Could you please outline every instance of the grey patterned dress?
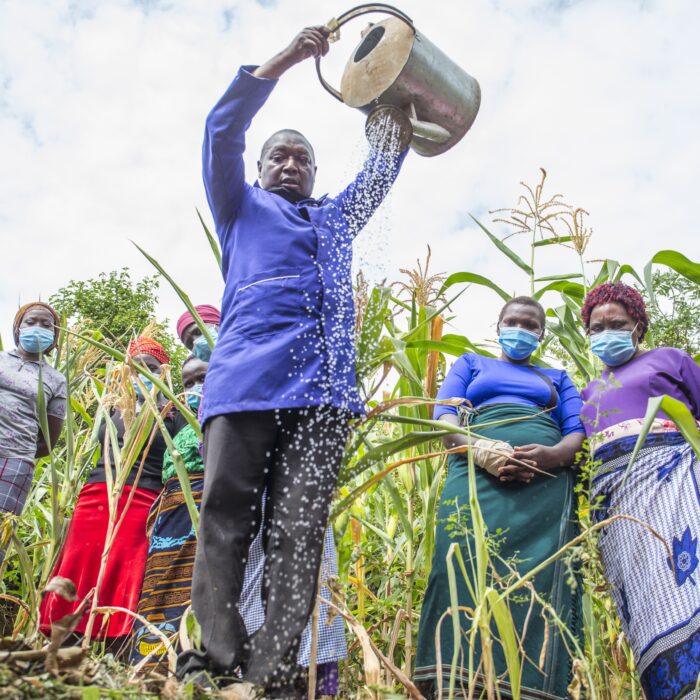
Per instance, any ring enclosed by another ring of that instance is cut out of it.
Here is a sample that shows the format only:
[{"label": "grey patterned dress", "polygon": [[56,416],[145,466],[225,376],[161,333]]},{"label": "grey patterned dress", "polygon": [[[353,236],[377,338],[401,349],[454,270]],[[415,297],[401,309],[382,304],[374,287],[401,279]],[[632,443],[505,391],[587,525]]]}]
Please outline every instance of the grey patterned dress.
[{"label": "grey patterned dress", "polygon": [[25,360],[16,351],[0,352],[0,512],[20,514],[30,488],[34,470],[34,462],[40,431],[38,408],[38,391],[40,372],[43,384],[47,415],[65,418],[67,390],[65,376],[48,364]]}]

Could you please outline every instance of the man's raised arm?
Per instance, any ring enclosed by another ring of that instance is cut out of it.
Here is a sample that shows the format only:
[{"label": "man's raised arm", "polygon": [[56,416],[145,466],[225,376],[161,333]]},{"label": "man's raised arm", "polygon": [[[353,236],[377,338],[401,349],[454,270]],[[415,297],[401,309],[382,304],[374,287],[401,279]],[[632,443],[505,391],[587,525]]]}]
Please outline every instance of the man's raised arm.
[{"label": "man's raised arm", "polygon": [[328,52],[327,31],[323,26],[303,29],[288,46],[260,67],[248,66],[242,67],[228,89],[207,117],[203,150],[203,174],[206,193],[219,237],[223,233],[226,224],[235,217],[240,206],[246,186],[245,181],[243,155],[245,148],[245,134],[254,116],[266,101],[278,78],[292,66],[308,57],[323,55]]}]

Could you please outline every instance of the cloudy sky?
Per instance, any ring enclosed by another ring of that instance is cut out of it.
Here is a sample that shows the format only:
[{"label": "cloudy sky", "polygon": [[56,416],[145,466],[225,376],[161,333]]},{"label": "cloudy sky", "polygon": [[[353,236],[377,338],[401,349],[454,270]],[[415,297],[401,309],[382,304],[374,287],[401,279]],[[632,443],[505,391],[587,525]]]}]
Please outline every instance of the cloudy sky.
[{"label": "cloudy sky", "polygon": [[[516,203],[521,181],[536,182],[540,165],[548,169],[550,193],[562,192],[570,203],[587,208],[594,231],[587,258],[611,257],[640,267],[659,249],[674,248],[697,260],[700,256],[695,204],[700,172],[700,87],[697,49],[700,3],[689,0],[401,0],[400,5],[425,35],[482,84],[482,106],[474,127],[454,149],[439,158],[410,157],[384,213],[358,242],[357,262],[373,280],[397,278],[399,267],[410,267],[432,245],[434,272],[477,271],[517,294],[527,292],[527,282],[468,219],[469,212],[489,222],[488,210]],[[204,118],[242,63],[261,63],[284,46],[302,26],[321,23],[356,4],[309,0],[0,0],[0,233],[2,244],[0,287],[0,331],[7,345],[12,317],[19,303],[47,297],[69,281],[128,266],[137,278],[153,271],[129,241],[136,241],[154,255],[188,291],[195,302],[218,302],[223,286],[196,217],[196,206],[209,218],[200,175],[200,149]],[[319,86],[311,61],[286,74],[249,131],[248,171],[252,176],[258,148],[273,129],[289,126],[304,131],[315,145],[319,166],[316,193],[339,191],[361,160],[363,137],[363,115],[334,101]],[[455,327],[477,337],[494,333],[490,323],[500,304],[493,293],[469,289],[460,305]],[[359,20],[347,26],[327,61],[328,77],[337,81],[366,21]],[[542,275],[576,270],[573,254],[555,247],[544,252],[537,264]],[[180,312],[179,301],[166,285],[161,290],[160,313],[174,320]],[[524,255],[526,241],[511,240]]]}]

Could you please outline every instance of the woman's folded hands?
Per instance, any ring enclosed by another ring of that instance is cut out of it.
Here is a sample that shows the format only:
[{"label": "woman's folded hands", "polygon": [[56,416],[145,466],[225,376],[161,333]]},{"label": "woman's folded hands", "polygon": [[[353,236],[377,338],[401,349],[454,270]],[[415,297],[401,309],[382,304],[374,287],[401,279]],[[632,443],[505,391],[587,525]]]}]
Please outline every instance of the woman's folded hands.
[{"label": "woman's folded hands", "polygon": [[484,469],[495,477],[504,482],[518,481],[525,483],[529,483],[537,473],[547,475],[547,471],[560,466],[560,458],[555,448],[541,445],[527,445],[514,448],[506,442],[481,438],[473,441],[471,447],[474,463]]},{"label": "woman's folded hands", "polygon": [[513,447],[506,442],[482,438],[472,441],[471,448],[474,463],[487,471],[494,476],[500,477],[499,470],[507,464],[509,459],[514,453]]}]

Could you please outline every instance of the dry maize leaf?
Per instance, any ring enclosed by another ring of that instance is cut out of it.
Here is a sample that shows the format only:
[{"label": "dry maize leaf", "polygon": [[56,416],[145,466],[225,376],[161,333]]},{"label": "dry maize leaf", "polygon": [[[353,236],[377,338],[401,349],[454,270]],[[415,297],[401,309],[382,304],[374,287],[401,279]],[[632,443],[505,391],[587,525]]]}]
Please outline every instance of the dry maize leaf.
[{"label": "dry maize leaf", "polygon": [[74,583],[70,579],[59,576],[54,576],[49,580],[44,589],[43,594],[54,592],[66,601],[73,602],[77,599],[77,591]]},{"label": "dry maize leaf", "polygon": [[625,642],[624,633],[621,633],[613,647],[613,657],[619,669],[624,673],[628,673],[632,670],[629,665],[625,647],[624,644]]},{"label": "dry maize leaf", "polygon": [[[329,576],[326,581],[325,584],[331,593],[331,601],[338,607],[344,606],[345,601],[341,584],[337,576]],[[329,607],[327,611],[327,624],[330,625],[339,614],[335,608]]]},{"label": "dry maize leaf", "polygon": [[584,691],[587,689],[587,684],[585,674],[584,662],[580,659],[574,659],[572,667],[572,680],[567,690],[572,699],[573,700],[581,700],[585,695]]},{"label": "dry maize leaf", "polygon": [[362,651],[366,685],[371,686],[377,686],[381,684],[381,669],[379,660],[372,647],[371,641],[367,632],[363,626],[357,621],[353,619],[348,621],[361,645]]},{"label": "dry maize leaf", "polygon": [[67,615],[51,624],[51,635],[50,642],[47,648],[45,663],[45,670],[54,675],[57,675],[59,670],[59,661],[58,656],[61,645],[65,640],[75,629],[85,613],[88,604],[92,596],[92,591],[79,605],[73,613]]},{"label": "dry maize leaf", "polygon": [[549,642],[549,626],[545,618],[544,623],[544,637],[539,659],[538,667],[542,670],[546,659],[546,654]]},{"label": "dry maize leaf", "polygon": [[180,684],[175,677],[169,677],[164,684],[160,694],[160,697],[166,700],[176,700],[180,693]]}]

